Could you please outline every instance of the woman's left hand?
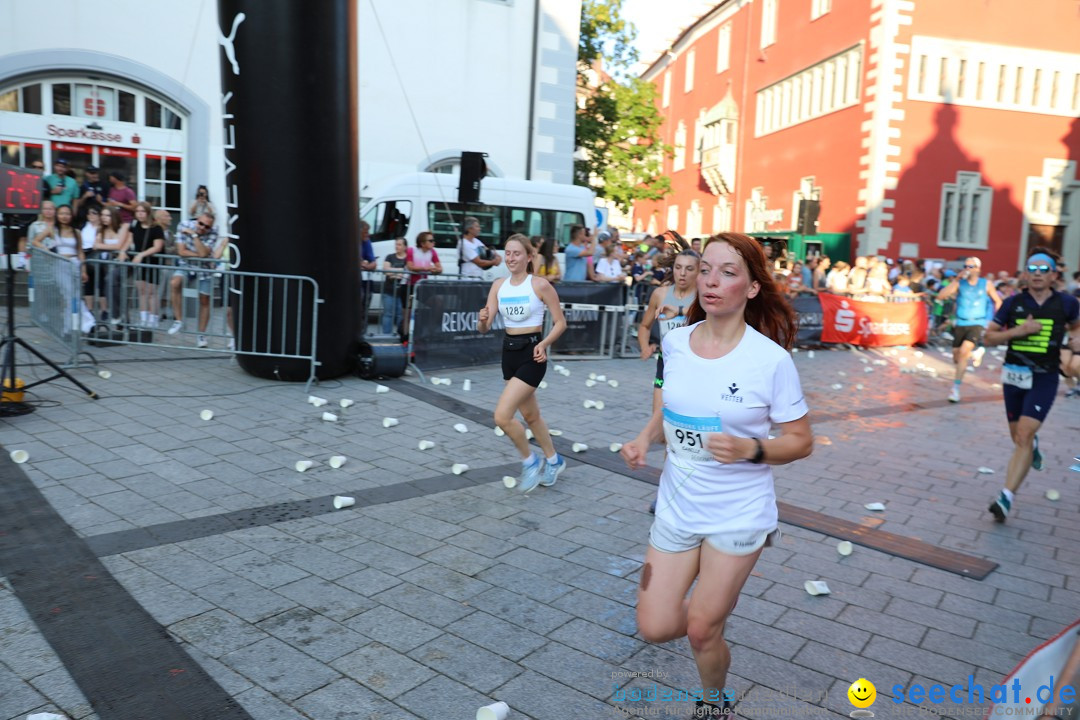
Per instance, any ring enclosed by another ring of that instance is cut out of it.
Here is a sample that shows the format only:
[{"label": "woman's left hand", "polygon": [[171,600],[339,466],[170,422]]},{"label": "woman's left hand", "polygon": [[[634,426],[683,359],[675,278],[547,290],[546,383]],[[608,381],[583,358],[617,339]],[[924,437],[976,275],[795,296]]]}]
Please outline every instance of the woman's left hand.
[{"label": "woman's left hand", "polygon": [[546,362],[546,348],[543,343],[538,343],[534,348],[533,357],[534,361],[538,363],[542,363]]},{"label": "woman's left hand", "polygon": [[724,433],[711,433],[706,443],[706,447],[714,459],[721,463],[729,464],[753,457],[756,451],[756,442],[750,438],[743,438]]}]

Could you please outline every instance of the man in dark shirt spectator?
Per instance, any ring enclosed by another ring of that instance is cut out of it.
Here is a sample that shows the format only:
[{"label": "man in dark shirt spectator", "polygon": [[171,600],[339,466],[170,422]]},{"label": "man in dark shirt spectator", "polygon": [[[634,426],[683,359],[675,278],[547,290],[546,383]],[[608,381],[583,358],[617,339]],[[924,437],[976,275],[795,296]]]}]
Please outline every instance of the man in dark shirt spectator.
[{"label": "man in dark shirt spectator", "polygon": [[98,166],[89,165],[85,171],[84,180],[79,189],[79,195],[75,209],[76,213],[81,208],[87,210],[92,207],[100,210],[108,196],[108,189],[105,182],[101,180]]}]

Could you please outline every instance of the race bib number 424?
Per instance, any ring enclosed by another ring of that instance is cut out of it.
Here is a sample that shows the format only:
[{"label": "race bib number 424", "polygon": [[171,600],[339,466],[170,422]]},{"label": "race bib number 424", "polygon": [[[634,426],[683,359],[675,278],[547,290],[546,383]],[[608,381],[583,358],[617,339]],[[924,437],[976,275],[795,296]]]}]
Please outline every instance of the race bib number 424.
[{"label": "race bib number 424", "polygon": [[699,462],[712,462],[713,458],[706,447],[709,434],[722,431],[721,419],[717,416],[701,418],[681,415],[666,409],[663,412],[663,424],[665,439],[669,452],[683,459]]},{"label": "race bib number 424", "polygon": [[1002,379],[1001,381],[1003,385],[1011,385],[1020,389],[1031,389],[1033,381],[1033,371],[1029,368],[1016,365],[1004,365],[1002,369]]}]

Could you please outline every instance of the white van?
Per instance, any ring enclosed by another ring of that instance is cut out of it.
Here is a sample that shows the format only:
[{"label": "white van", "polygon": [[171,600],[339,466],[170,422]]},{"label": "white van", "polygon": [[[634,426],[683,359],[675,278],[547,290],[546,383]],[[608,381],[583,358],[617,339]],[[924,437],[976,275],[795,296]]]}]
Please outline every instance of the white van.
[{"label": "white van", "polygon": [[[405,237],[410,247],[415,247],[416,234],[429,230],[435,234],[435,246],[445,273],[458,273],[458,247],[464,216],[476,217],[481,223],[481,238],[489,248],[501,250],[505,239],[516,233],[556,238],[560,249],[569,243],[571,226],[581,225],[594,230],[597,222],[594,193],[587,188],[571,185],[487,177],[481,182],[480,203],[464,206],[458,203],[458,175],[442,173],[408,173],[387,178],[364,188],[361,195],[369,199],[362,205],[361,218],[368,223],[378,265],[381,270],[385,256],[394,252],[393,242],[396,237]],[[484,272],[485,280],[506,275],[505,264],[500,265]]]}]

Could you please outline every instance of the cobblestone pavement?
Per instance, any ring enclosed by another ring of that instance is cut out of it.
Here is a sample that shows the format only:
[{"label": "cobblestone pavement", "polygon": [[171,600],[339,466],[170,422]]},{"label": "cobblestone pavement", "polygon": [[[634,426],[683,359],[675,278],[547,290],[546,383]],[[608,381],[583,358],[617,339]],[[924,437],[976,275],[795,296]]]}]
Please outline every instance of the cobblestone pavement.
[{"label": "cobblestone pavement", "polygon": [[[68,546],[88,551],[165,632],[159,639],[185,651],[220,689],[256,720],[472,718],[479,706],[501,699],[511,705],[511,718],[557,719],[690,714],[689,703],[630,700],[657,687],[692,689],[699,683],[687,641],[651,646],[635,635],[635,589],[646,540],[654,485],[578,460],[611,456],[608,445],[632,438],[647,416],[653,363],[636,360],[563,361],[571,376],[549,373],[540,401],[544,417],[570,441],[588,443],[554,487],[522,496],[499,481],[517,462],[509,442],[484,425],[412,396],[436,392],[490,412],[503,383],[496,366],[436,372],[453,384],[418,388],[418,377],[389,382],[390,393],[355,378],[326,382],[311,391],[332,404],[320,409],[307,403],[303,386],[255,380],[225,358],[163,360],[155,351],[108,348],[94,351],[109,380],[88,368],[73,373],[103,396],[89,401],[61,380],[38,388],[39,411],[0,423],[0,445],[29,452],[29,463],[4,465],[5,479],[24,473],[74,533]],[[806,350],[794,355],[813,414],[817,445],[811,458],[776,470],[778,497],[793,505],[993,560],[1001,566],[980,582],[858,546],[849,558],[837,555],[835,538],[785,525],[782,544],[763,553],[728,626],[733,659],[729,685],[744,694],[739,715],[761,720],[783,713],[839,718],[848,714],[847,685],[864,676],[878,687],[875,717],[888,719],[921,712],[915,705],[891,703],[892,686],[998,682],[1025,654],[1080,615],[1080,476],[1066,470],[1080,447],[1080,401],[1059,398],[1041,438],[1047,469],[1030,475],[1007,525],[992,523],[985,507],[1002,482],[1009,446],[992,355],[969,379],[961,405],[944,403],[949,369],[942,352]],[[60,657],[39,629],[48,608],[26,606],[17,591],[29,554],[0,557],[0,719],[52,710],[77,718],[128,717],[100,697],[93,706],[73,678],[86,670],[85,656]],[[103,642],[138,643],[140,629],[97,628],[96,607],[83,607],[85,631]],[[802,588],[807,579],[826,579],[833,594],[811,598]],[[157,690],[134,686],[118,673],[117,690],[132,696]],[[334,495],[357,496],[354,507],[333,510]],[[620,384],[584,385],[591,372]],[[327,465],[332,454],[349,458],[340,470]],[[332,406],[341,418],[335,424],[319,419]],[[863,509],[873,500],[887,504],[884,514]],[[603,411],[583,408],[586,399],[604,400]],[[307,458],[316,466],[300,474],[293,465]],[[450,471],[456,461],[472,468],[460,477]],[[1051,487],[1062,492],[1057,503],[1044,498]],[[201,717],[176,710],[158,717]]]}]

